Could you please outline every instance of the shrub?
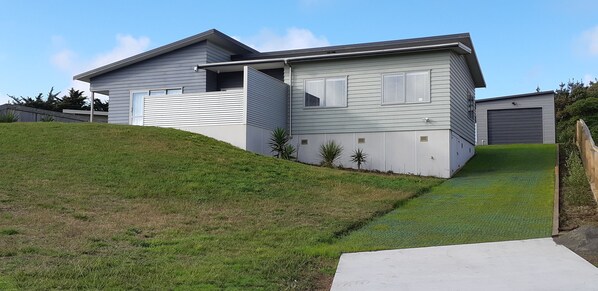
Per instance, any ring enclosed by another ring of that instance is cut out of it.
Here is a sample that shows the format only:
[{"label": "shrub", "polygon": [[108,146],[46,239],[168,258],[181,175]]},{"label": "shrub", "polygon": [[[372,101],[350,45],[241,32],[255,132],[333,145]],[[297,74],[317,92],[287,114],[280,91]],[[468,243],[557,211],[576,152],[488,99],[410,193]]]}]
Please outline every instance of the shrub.
[{"label": "shrub", "polygon": [[292,160],[296,159],[296,156],[294,155],[296,151],[295,147],[294,146],[290,144],[286,144],[284,147],[284,149],[280,155],[280,158],[287,160]]},{"label": "shrub", "polygon": [[2,114],[0,114],[0,123],[8,123],[17,122],[18,120],[18,116],[15,112],[11,111],[7,111],[6,113]]},{"label": "shrub", "polygon": [[567,174],[565,180],[565,185],[567,189],[567,195],[564,197],[568,204],[573,205],[592,205],[593,200],[586,174],[580,157],[577,150],[573,148],[570,152],[566,160]]},{"label": "shrub", "polygon": [[10,228],[8,229],[4,229],[0,230],[0,234],[5,235],[9,235],[7,236],[19,234],[19,231],[15,229]]},{"label": "shrub", "polygon": [[362,149],[358,148],[358,149],[354,151],[352,155],[350,156],[352,161],[353,162],[357,164],[358,170],[360,170],[362,164],[366,163],[367,154],[364,153]]},{"label": "shrub", "polygon": [[53,116],[44,116],[39,120],[42,122],[54,122],[55,120]]},{"label": "shrub", "polygon": [[277,128],[272,132],[269,144],[271,149],[271,151],[275,153],[275,157],[284,159],[291,160],[295,159],[294,152],[295,154],[296,150],[289,142],[290,140],[290,136],[285,128]]},{"label": "shrub", "polygon": [[334,140],[331,140],[321,145],[320,148],[319,153],[322,159],[321,165],[328,167],[332,167],[334,166],[334,162],[339,158],[343,150],[343,147],[335,142]]}]

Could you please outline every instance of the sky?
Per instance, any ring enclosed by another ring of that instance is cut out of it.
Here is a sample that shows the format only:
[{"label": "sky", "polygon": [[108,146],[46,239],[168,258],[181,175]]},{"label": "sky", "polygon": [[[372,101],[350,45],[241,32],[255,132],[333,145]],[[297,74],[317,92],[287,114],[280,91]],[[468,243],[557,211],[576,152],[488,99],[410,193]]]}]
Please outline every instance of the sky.
[{"label": "sky", "polygon": [[533,92],[538,87],[542,90],[554,90],[562,82],[573,80],[588,82],[598,76],[598,0],[495,1],[379,1],[325,0],[267,1],[138,1],[132,0],[72,1],[50,0],[46,1],[0,0],[0,105],[8,101],[7,94],[18,96],[35,96],[39,93],[47,93],[51,87],[64,93],[70,88],[89,90],[89,84],[72,80],[72,75],[215,28],[261,51],[360,43],[470,32],[487,86],[476,91],[477,98],[482,98]]}]

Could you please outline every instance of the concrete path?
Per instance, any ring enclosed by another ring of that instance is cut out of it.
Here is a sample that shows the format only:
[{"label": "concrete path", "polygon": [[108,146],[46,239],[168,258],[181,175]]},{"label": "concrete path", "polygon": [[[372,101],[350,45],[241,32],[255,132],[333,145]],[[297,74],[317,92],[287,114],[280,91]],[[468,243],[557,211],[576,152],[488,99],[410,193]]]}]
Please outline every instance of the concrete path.
[{"label": "concrete path", "polygon": [[342,254],[331,290],[499,290],[598,290],[598,269],[562,245],[558,245],[550,238],[434,247]]}]

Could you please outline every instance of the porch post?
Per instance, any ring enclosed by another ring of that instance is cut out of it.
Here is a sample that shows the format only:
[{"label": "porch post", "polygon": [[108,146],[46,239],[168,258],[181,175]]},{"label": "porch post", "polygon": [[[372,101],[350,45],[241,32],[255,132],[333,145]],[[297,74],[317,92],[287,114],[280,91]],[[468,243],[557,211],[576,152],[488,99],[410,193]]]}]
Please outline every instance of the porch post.
[{"label": "porch post", "polygon": [[95,92],[93,91],[91,92],[90,103],[90,121],[88,122],[92,123],[93,121],[94,110],[94,106]]}]

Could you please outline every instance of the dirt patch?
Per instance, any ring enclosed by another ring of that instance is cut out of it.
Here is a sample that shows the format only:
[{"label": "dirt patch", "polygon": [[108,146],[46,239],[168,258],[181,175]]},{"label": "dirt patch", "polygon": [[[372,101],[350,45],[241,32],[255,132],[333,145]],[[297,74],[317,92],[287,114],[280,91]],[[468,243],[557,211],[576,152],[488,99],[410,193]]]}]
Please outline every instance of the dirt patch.
[{"label": "dirt patch", "polygon": [[581,190],[579,185],[572,187],[567,179],[569,172],[567,162],[567,158],[573,149],[562,145],[560,153],[560,166],[559,170],[560,186],[560,199],[559,236],[555,238],[555,242],[562,244],[593,264],[598,266],[598,207],[593,199],[589,184]]},{"label": "dirt patch", "polygon": [[569,232],[563,233],[554,239],[556,243],[563,245],[570,249],[594,265],[598,267],[598,226],[585,225]]}]

